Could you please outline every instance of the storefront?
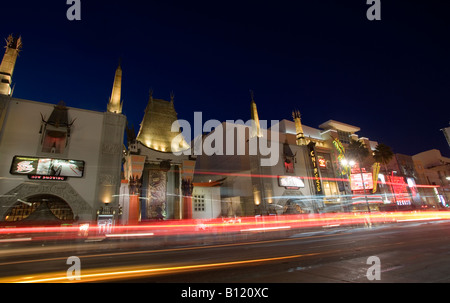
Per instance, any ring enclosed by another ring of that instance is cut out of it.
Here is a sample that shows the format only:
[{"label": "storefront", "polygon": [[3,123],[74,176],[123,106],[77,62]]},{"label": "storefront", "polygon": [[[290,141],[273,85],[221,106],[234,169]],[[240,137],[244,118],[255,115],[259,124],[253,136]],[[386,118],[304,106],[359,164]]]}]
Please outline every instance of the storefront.
[{"label": "storefront", "polygon": [[343,211],[344,196],[340,193],[344,190],[342,181],[339,180],[336,176],[334,168],[333,169],[332,155],[329,153],[318,151],[317,154],[317,164],[320,171],[324,200],[326,211],[330,212],[339,211]]}]

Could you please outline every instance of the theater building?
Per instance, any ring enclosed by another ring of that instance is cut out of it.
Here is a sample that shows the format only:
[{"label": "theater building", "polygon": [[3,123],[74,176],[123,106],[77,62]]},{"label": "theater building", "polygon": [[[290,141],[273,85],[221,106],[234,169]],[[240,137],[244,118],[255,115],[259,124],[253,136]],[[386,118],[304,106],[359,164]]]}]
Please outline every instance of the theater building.
[{"label": "theater building", "polygon": [[127,129],[128,148],[125,157],[124,168],[124,184],[128,184],[130,192],[129,198],[125,197],[122,203],[130,215],[126,219],[128,223],[133,223],[157,220],[178,219],[191,217],[192,208],[192,179],[195,160],[189,155],[178,155],[174,153],[191,148],[183,138],[176,147],[172,145],[172,141],[181,134],[178,127],[172,132],[172,124],[178,120],[174,105],[174,94],[170,95],[170,100],[158,99],[153,97],[153,92],[151,92],[137,136],[133,130]]},{"label": "theater building", "polygon": [[27,224],[59,224],[97,220],[99,215],[108,215],[114,220],[117,216],[118,196],[120,185],[120,176],[123,147],[123,139],[126,117],[121,114],[120,89],[121,77],[121,68],[117,68],[112,95],[109,103],[105,102],[105,112],[94,111],[67,106],[63,101],[52,103],[23,99],[12,97],[11,78],[17,56],[10,54],[19,51],[20,39],[10,37],[1,66],[0,113],[0,221],[4,224],[14,225]]},{"label": "theater building", "polygon": [[[221,137],[225,138],[231,133],[245,133],[246,150],[244,154],[226,154],[227,145],[220,155],[201,155],[197,157],[194,179],[194,184],[221,181],[221,217],[263,215],[357,211],[378,210],[384,202],[380,193],[372,184],[377,184],[378,171],[373,171],[373,160],[368,159],[357,168],[344,167],[340,160],[345,159],[345,149],[352,140],[362,141],[371,154],[377,145],[377,142],[358,136],[359,127],[333,120],[326,121],[316,128],[302,124],[299,110],[292,111],[292,120],[285,119],[265,129],[260,126],[255,102],[252,97],[251,106],[251,117],[255,122],[254,128],[249,124],[224,122],[212,132],[204,136],[203,141],[216,132],[224,132]],[[265,157],[259,153],[253,154],[249,152],[249,143],[252,138],[269,145],[274,144],[278,152],[278,159],[274,165],[262,166],[260,160]],[[364,195],[361,180],[364,180],[366,195]]]},{"label": "theater building", "polygon": [[[351,140],[361,141],[371,154],[377,145],[377,141],[372,141],[365,137],[359,137],[360,128],[352,125],[334,120],[329,120],[321,124],[317,128],[304,125],[301,121],[299,111],[293,111],[293,120],[281,120],[279,128],[281,133],[288,137],[297,137],[297,141],[309,147],[307,152],[314,152],[315,158],[315,162],[312,167],[316,185],[320,185],[321,191],[315,190],[315,195],[322,199],[322,206],[321,211],[325,212],[360,211],[367,211],[369,206],[371,210],[378,210],[379,206],[383,204],[380,194],[373,191],[374,189],[373,184],[376,184],[378,173],[373,170],[371,157],[368,157],[360,166],[346,167],[341,160],[346,159],[345,151]],[[361,184],[364,178],[366,196]]]}]

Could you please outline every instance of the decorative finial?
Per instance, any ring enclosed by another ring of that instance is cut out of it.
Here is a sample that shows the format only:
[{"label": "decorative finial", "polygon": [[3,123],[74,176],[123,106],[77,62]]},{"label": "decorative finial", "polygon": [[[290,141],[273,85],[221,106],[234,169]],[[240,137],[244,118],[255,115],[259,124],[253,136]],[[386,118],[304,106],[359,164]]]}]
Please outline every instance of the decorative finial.
[{"label": "decorative finial", "polygon": [[153,88],[150,88],[149,91],[149,99],[152,100],[153,100]]},{"label": "decorative finial", "polygon": [[249,92],[250,90],[251,100],[253,103],[254,101],[254,94],[253,90],[250,89]]},{"label": "decorative finial", "polygon": [[293,119],[300,118],[301,118],[301,117],[300,113],[298,109],[294,110],[293,109],[292,115]]},{"label": "decorative finial", "polygon": [[11,33],[6,40],[5,38],[6,43],[6,47],[4,48],[10,48],[15,49],[18,51],[20,51],[22,47],[22,41],[21,36],[17,37],[14,37]]}]

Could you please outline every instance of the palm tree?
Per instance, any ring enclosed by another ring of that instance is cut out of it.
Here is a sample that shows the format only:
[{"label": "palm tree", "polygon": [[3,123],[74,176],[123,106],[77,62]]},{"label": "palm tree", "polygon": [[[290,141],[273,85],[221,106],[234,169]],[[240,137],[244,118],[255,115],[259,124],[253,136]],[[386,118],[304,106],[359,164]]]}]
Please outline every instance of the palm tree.
[{"label": "palm tree", "polygon": [[387,165],[394,156],[394,154],[390,147],[382,143],[379,143],[376,147],[374,151],[374,155],[373,156],[376,162],[384,164],[385,172],[386,175],[388,172]]},{"label": "palm tree", "polygon": [[361,167],[363,161],[370,155],[369,150],[368,150],[363,142],[352,139],[351,140],[346,150],[346,158],[350,158],[356,160]]}]

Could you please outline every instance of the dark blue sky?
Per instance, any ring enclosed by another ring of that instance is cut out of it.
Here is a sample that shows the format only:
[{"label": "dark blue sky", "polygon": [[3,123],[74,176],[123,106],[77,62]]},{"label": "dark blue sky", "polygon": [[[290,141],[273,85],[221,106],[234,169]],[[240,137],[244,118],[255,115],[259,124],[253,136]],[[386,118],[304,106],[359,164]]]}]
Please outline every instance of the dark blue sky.
[{"label": "dark blue sky", "polygon": [[450,150],[440,129],[450,124],[450,22],[448,1],[425,0],[395,1],[381,0],[381,21],[368,21],[366,0],[342,1],[166,1],[82,0],[81,21],[68,21],[66,17],[68,6],[65,0],[45,1],[11,1],[4,3],[0,20],[0,38],[16,32],[22,36],[24,45],[14,72],[15,97],[53,103],[64,100],[68,106],[104,111],[110,95],[118,59],[122,58],[124,113],[137,132],[146,106],[150,87],[154,89],[154,97],[169,100],[170,91],[175,92],[175,106],[179,119],[193,120],[193,111],[202,111],[204,122],[208,119],[227,120],[250,119],[250,89],[254,90],[260,119],[291,119],[291,112],[295,107],[301,111],[303,124],[314,127],[330,119],[361,127],[360,135],[389,145],[398,153],[413,154],[437,147],[447,157]]}]

